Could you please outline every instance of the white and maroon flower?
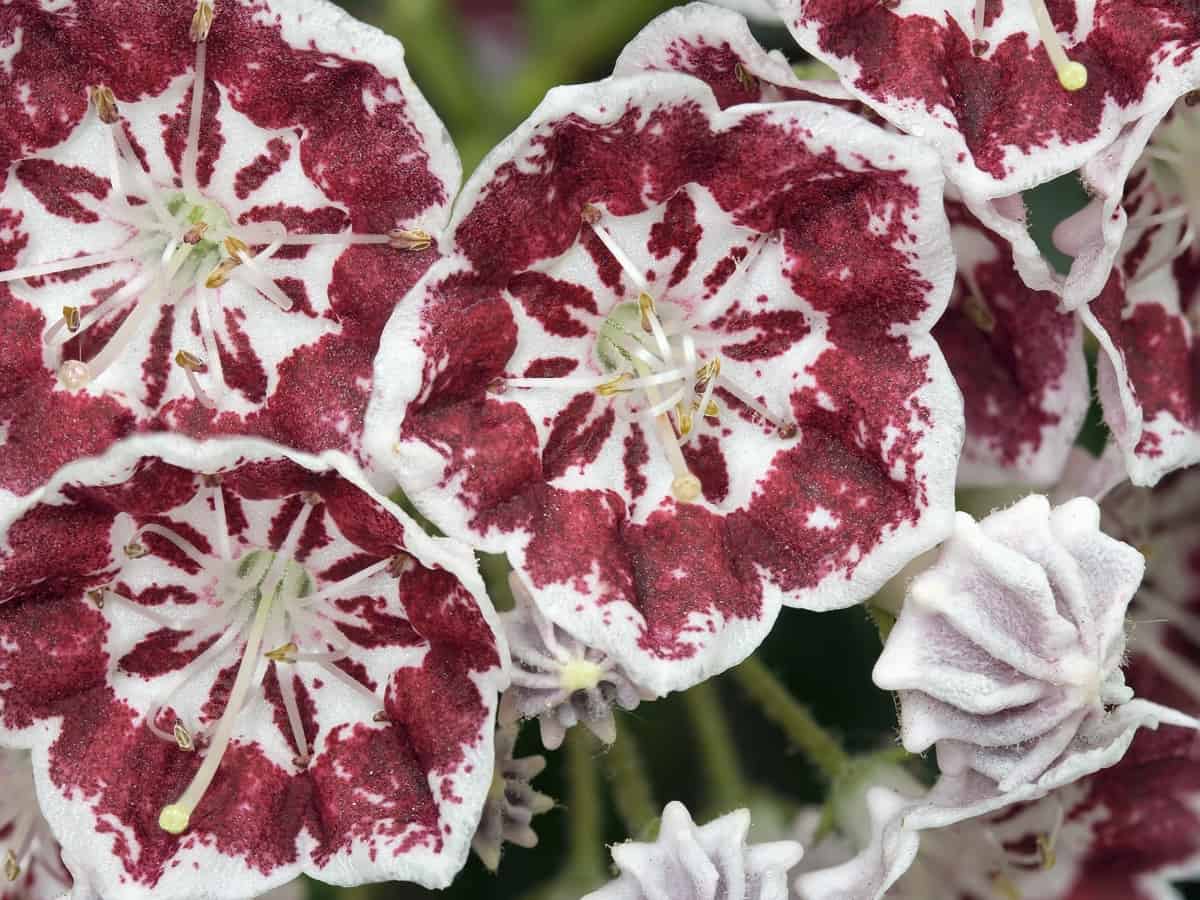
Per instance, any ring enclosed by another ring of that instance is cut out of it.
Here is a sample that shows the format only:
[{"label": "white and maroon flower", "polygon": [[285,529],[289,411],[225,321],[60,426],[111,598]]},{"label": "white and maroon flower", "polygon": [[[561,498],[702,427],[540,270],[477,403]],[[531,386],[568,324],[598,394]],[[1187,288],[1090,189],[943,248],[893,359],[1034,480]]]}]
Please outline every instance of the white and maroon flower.
[{"label": "white and maroon flower", "polygon": [[1032,288],[1061,290],[1062,285],[1025,231],[1019,192],[1076,169],[1110,148],[1127,130],[1136,131],[1157,120],[1175,99],[1200,84],[1200,18],[1191,7],[1173,2],[1038,0],[774,0],[802,47],[833,67],[850,90],[895,125],[930,142],[939,150],[949,178],[980,217],[1015,243],[1017,264]]},{"label": "white and maroon flower", "polygon": [[1090,391],[1082,341],[1082,329],[1076,315],[1059,313],[1057,295],[1028,288],[1014,269],[1011,247],[986,227],[960,202],[948,201],[947,208],[958,264],[958,277],[949,308],[933,331],[964,396],[967,433],[959,475],[960,484],[1028,483],[1045,485],[1058,481],[1089,406]]},{"label": "white and maroon flower", "polygon": [[801,80],[781,52],[767,52],[753,36],[744,16],[708,2],[693,2],[666,12],[652,20],[623,50],[614,67],[614,75],[622,76],[655,71],[679,72],[699,78],[709,85],[722,108],[742,103],[805,100],[831,102],[858,110],[863,108],[837,81]]},{"label": "white and maroon flower", "polygon": [[1200,741],[1193,732],[1169,730],[1139,734],[1122,760],[1115,765],[1036,798],[945,823],[934,792],[920,799],[878,785],[865,790],[859,803],[870,826],[865,836],[847,834],[841,824],[808,854],[827,856],[832,864],[796,878],[798,900],[924,900],[971,900],[991,897],[1030,900],[1094,900],[1099,897],[1152,900],[1177,897],[1169,882],[1200,874]]},{"label": "white and maroon flower", "polygon": [[501,721],[515,721],[521,718],[538,718],[542,744],[551,751],[561,746],[567,730],[582,722],[602,743],[611,744],[616,740],[616,725],[613,714],[614,705],[626,710],[636,709],[642,699],[653,699],[653,694],[639,687],[615,661],[596,649],[587,646],[547,619],[537,607],[530,592],[517,573],[512,572],[509,581],[515,601],[515,609],[500,614],[511,656],[512,684],[500,709]]},{"label": "white and maroon flower", "polygon": [[953,537],[944,545],[936,563],[915,578],[873,673],[877,686],[901,692],[901,740],[911,753],[935,746],[943,782],[984,783],[996,797],[1074,775],[1117,762],[1138,727],[1162,722],[1195,727],[1189,716],[1134,697],[1122,674],[1126,609],[1141,580],[1145,564],[1140,552],[1100,531],[1100,510],[1092,500],[1081,497],[1052,509],[1045,497],[1034,495],[977,523],[961,512]]},{"label": "white and maroon flower", "polygon": [[[1079,312],[1083,321],[1097,339],[1100,351],[1097,363],[1098,388],[1106,419],[1133,483],[1151,486],[1170,471],[1200,462],[1200,237],[1200,208],[1192,209],[1192,221],[1174,214],[1173,210],[1190,210],[1188,206],[1170,207],[1156,183],[1156,168],[1150,167],[1131,191],[1132,207],[1143,211],[1138,227],[1129,229],[1118,263],[1120,271],[1113,274],[1104,292]],[[1189,190],[1196,195],[1188,203],[1200,205],[1200,176],[1196,176],[1195,149],[1182,165],[1196,182]],[[1200,114],[1193,113],[1198,131],[1197,146],[1200,150]],[[1118,282],[1124,290],[1113,289]]]},{"label": "white and maroon flower", "polygon": [[802,858],[803,850],[799,843],[789,840],[747,845],[751,814],[745,809],[733,811],[702,826],[697,826],[682,803],[671,802],[664,809],[657,839],[654,843],[627,842],[613,846],[611,856],[621,875],[604,887],[587,895],[583,900],[657,900],[668,897],[672,900],[787,900],[787,873]]},{"label": "white and maroon flower", "polygon": [[395,505],[372,492],[341,453],[312,458],[254,440],[192,442],[174,435],[127,438],[96,459],[70,464],[17,509],[0,534],[0,741],[32,750],[42,809],[73,858],[72,867],[106,897],[191,897],[203,872],[206,896],[234,900],[262,892],[303,872],[340,885],[392,878],[445,886],[464,862],[492,776],[495,697],[506,681],[504,650],[469,551],[452,542],[429,537]]},{"label": "white and maroon flower", "polygon": [[452,254],[436,264],[390,320],[379,355],[367,433],[370,453],[443,529],[491,552],[506,552],[549,620],[619,663],[635,682],[656,693],[686,687],[743,659],[763,639],[783,603],[821,611],[857,603],[950,529],[951,487],[962,435],[960,398],[929,331],[944,307],[954,275],[936,159],[917,142],[881,130],[832,106],[798,102],[719,107],[710,90],[694,77],[660,72],[553,90],[533,116],[483,163],[455,208]]},{"label": "white and maroon flower", "polygon": [[311,452],[334,448],[357,454],[379,332],[395,304],[436,256],[429,249],[458,184],[460,164],[443,128],[405,72],[401,44],[319,0],[273,4],[243,0],[126,0],[49,4],[19,0],[0,9],[0,101],[6,113],[0,131],[0,364],[4,386],[0,393],[0,498],[28,494],[67,461],[98,452],[132,431],[172,429],[192,435],[251,433]]},{"label": "white and maroon flower", "polygon": [[62,896],[71,889],[72,879],[62,860],[61,848],[38,806],[29,754],[22,750],[0,750],[0,900],[49,900]]}]

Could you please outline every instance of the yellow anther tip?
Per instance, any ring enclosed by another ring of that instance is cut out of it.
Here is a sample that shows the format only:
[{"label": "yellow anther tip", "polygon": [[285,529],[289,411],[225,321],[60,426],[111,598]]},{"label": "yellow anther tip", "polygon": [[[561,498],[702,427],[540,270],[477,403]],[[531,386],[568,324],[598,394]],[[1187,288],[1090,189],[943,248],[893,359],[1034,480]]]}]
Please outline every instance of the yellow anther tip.
[{"label": "yellow anther tip", "polygon": [[1087,68],[1079,62],[1070,62],[1058,69],[1058,76],[1061,86],[1068,91],[1077,91],[1086,86],[1088,78]]},{"label": "yellow anther tip", "polygon": [[159,827],[171,834],[178,835],[187,829],[190,817],[190,811],[178,804],[171,804],[166,806],[161,810],[159,818]]},{"label": "yellow anther tip", "polygon": [[692,502],[700,496],[702,489],[700,481],[695,475],[688,473],[677,477],[673,480],[671,488],[673,496],[680,502]]}]

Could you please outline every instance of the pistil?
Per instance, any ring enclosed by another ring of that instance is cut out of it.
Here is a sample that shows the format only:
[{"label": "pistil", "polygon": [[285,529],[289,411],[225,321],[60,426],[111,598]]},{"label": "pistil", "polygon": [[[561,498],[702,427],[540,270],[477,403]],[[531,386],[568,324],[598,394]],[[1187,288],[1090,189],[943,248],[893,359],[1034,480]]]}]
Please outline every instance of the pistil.
[{"label": "pistil", "polygon": [[[1045,4],[1045,0],[1029,0],[1040,40],[1056,70],[1060,84],[1065,90],[1075,92],[1086,86],[1088,75],[1086,67],[1068,57],[1058,36]],[[987,0],[976,0],[974,12],[974,26],[976,39],[974,43],[975,53],[981,53],[987,48],[987,42],[981,39],[985,26]]]},{"label": "pistil", "polygon": [[274,556],[265,575],[259,583],[257,607],[228,701],[201,766],[180,798],[162,809],[159,819],[160,828],[172,834],[179,834],[186,830],[193,812],[210,786],[231,739],[236,721],[248,697],[259,662],[259,653],[274,604],[283,592],[282,576],[286,573],[286,567],[295,551],[313,508],[312,504],[306,503],[293,523],[283,544]]}]

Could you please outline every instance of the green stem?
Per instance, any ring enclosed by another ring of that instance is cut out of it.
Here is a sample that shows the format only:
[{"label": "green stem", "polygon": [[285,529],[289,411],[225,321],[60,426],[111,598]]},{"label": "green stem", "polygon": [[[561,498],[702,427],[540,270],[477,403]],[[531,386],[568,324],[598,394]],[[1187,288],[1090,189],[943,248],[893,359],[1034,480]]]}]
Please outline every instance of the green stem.
[{"label": "green stem", "polygon": [[785,733],[829,780],[837,779],[850,763],[849,757],[838,741],[820,726],[809,710],[795,699],[784,685],[756,657],[751,657],[731,672],[752,699],[756,701],[766,716],[780,726]]},{"label": "green stem", "polygon": [[660,814],[646,773],[645,764],[635,738],[628,727],[621,729],[617,738],[605,757],[605,766],[615,805],[629,837],[636,839],[645,836],[646,830]]},{"label": "green stem", "polygon": [[744,805],[749,794],[742,772],[736,747],[730,732],[718,690],[711,680],[696,685],[684,692],[683,696],[698,743],[704,769],[708,808],[714,816]]},{"label": "green stem", "polygon": [[566,737],[566,759],[568,786],[568,814],[569,856],[567,872],[571,878],[589,882],[603,881],[605,873],[603,819],[598,770],[595,760],[595,742],[585,729],[576,727],[570,730]]}]

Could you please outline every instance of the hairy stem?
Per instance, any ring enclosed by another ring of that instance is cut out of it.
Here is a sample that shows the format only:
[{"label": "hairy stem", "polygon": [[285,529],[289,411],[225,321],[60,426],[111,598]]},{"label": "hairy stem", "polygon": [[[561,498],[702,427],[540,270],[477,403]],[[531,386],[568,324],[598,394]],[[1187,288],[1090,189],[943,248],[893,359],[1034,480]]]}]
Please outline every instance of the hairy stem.
[{"label": "hairy stem", "polygon": [[600,791],[599,774],[595,758],[595,741],[585,729],[577,727],[568,732],[565,743],[568,791],[567,806],[568,813],[569,857],[567,870],[572,878],[582,881],[603,881],[605,871],[603,815]]},{"label": "hairy stem", "polygon": [[808,709],[794,698],[788,690],[766,667],[759,659],[752,656],[732,671],[734,677],[746,692],[759,706],[767,717],[778,725],[816,767],[831,781],[837,779],[845,770],[851,760],[838,740],[821,727]]},{"label": "hairy stem", "polygon": [[704,769],[708,810],[712,817],[744,805],[749,793],[741,768],[736,747],[725,716],[717,687],[711,680],[694,686],[683,694],[699,749]]},{"label": "hairy stem", "polygon": [[659,812],[646,771],[643,758],[634,736],[629,728],[622,728],[605,757],[605,769],[611,787],[614,803],[629,837],[636,839],[645,836],[646,830],[658,817]]}]

